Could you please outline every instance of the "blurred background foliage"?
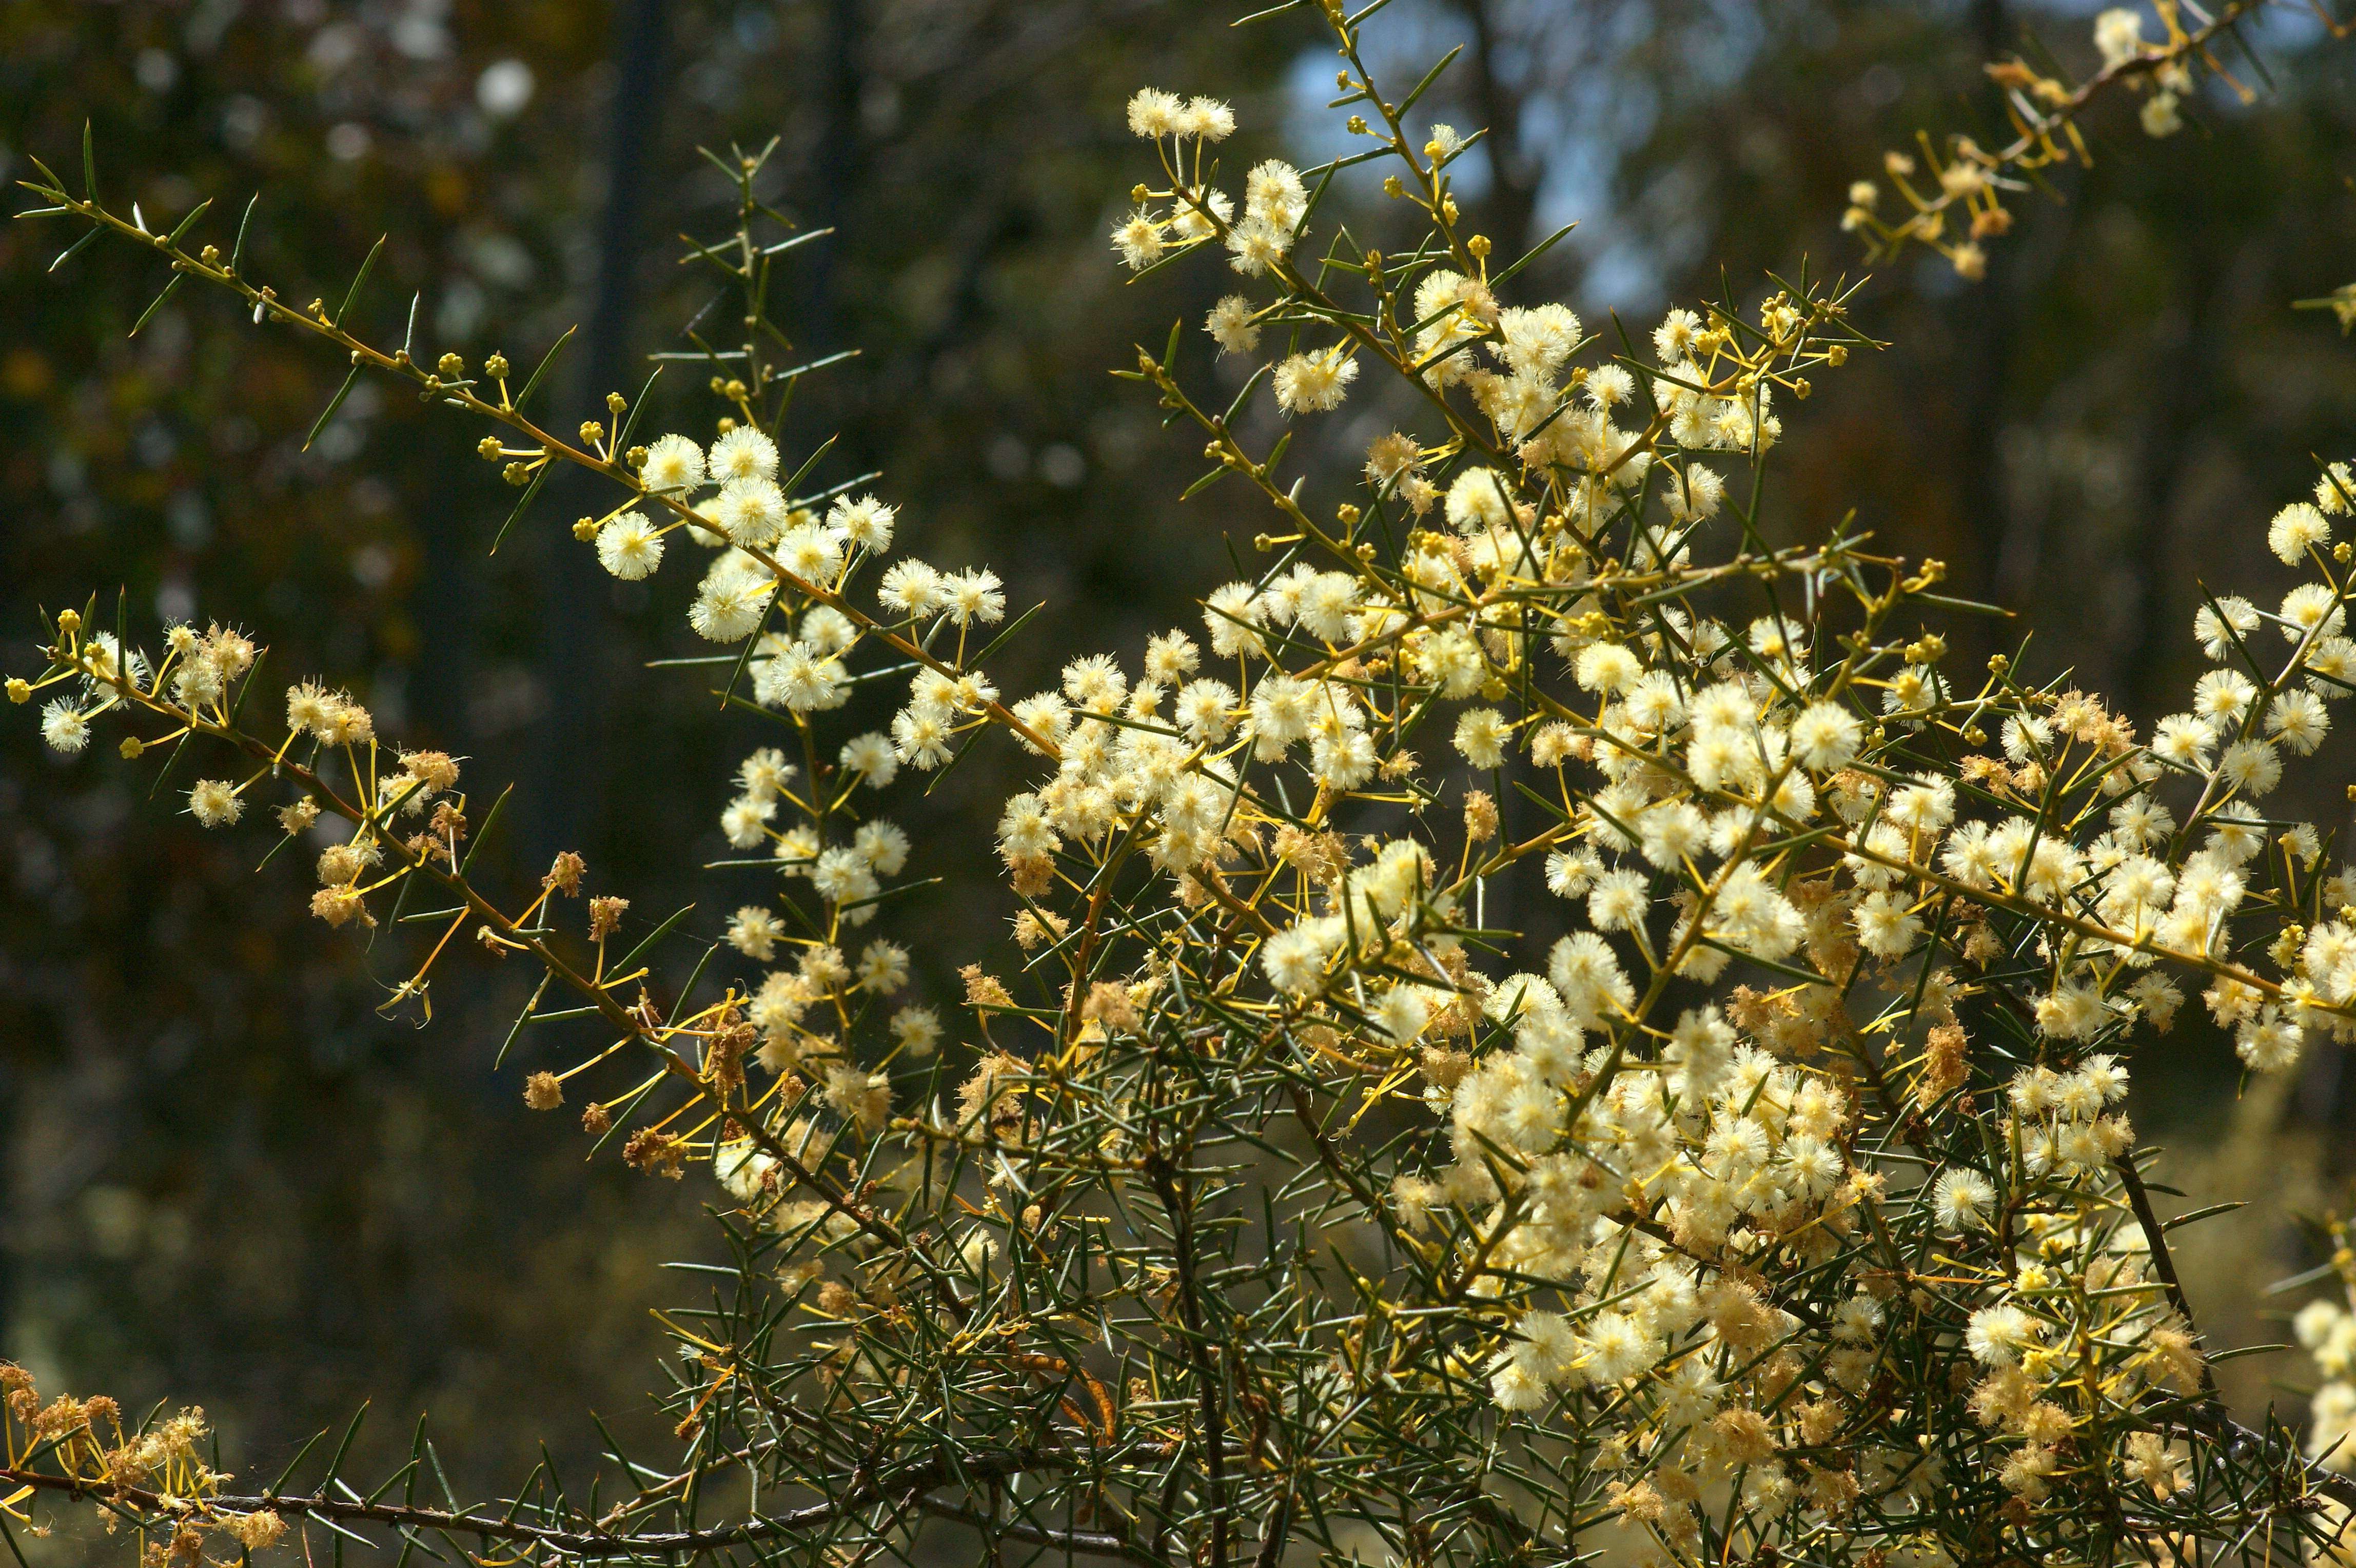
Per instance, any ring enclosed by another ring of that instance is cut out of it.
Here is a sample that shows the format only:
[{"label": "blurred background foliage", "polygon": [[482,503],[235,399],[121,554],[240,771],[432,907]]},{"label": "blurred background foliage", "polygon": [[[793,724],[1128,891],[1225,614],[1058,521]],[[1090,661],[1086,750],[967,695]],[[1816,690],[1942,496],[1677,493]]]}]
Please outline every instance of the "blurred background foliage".
[{"label": "blurred background foliage", "polygon": [[[1049,605],[1002,659],[1003,685],[1027,692],[1077,650],[1137,649],[1252,553],[1261,518],[1225,489],[1180,505],[1194,452],[1105,372],[1224,291],[1207,263],[1124,289],[1104,238],[1141,165],[1119,109],[1140,82],[1232,97],[1243,124],[1230,164],[1335,149],[1322,107],[1333,66],[1294,17],[1237,31],[1193,0],[11,0],[0,8],[0,174],[70,159],[90,116],[107,191],[167,222],[210,196],[220,231],[259,189],[249,270],[295,300],[338,293],[380,232],[391,236],[360,316],[392,340],[414,290],[423,344],[530,362],[570,324],[584,328],[550,382],[556,430],[643,371],[709,298],[677,240],[728,222],[730,188],[694,149],[780,141],[769,197],[824,238],[796,252],[786,311],[811,355],[860,354],[811,378],[788,428],[799,451],[839,430],[830,479],[876,471],[917,554],[999,569],[1016,608]],[[437,981],[433,1026],[376,1012],[398,961],[310,922],[293,855],[255,873],[259,835],[200,835],[104,748],[60,759],[21,721],[0,738],[0,1348],[59,1388],[204,1401],[246,1467],[263,1473],[365,1397],[391,1413],[431,1409],[461,1489],[593,1450],[594,1409],[625,1438],[651,1433],[648,1307],[683,1294],[659,1264],[711,1251],[700,1189],[583,1164],[570,1119],[521,1113],[518,1062],[489,1071],[520,992],[479,964]],[[707,937],[738,899],[713,819],[759,721],[723,712],[697,671],[646,664],[697,651],[680,619],[691,573],[626,585],[601,577],[561,526],[595,503],[556,488],[492,555],[511,497],[471,451],[478,433],[366,382],[305,450],[342,367],[187,292],[124,338],[161,279],[127,252],[95,246],[48,278],[59,232],[17,222],[0,227],[0,610],[12,672],[30,664],[36,610],[124,592],[133,626],[219,618],[262,632],[277,682],[313,671],[352,687],[401,737],[464,754],[475,800],[519,786],[491,858],[516,886],[573,845],[647,925],[690,898]],[[2027,201],[1984,285],[1912,257],[1864,286],[1858,320],[1895,348],[1855,361],[1788,417],[1773,504],[1783,537],[1818,532],[1846,513],[2038,627],[2031,666],[2108,691],[2141,721],[2181,704],[2201,585],[2287,585],[2263,547],[2264,519],[2356,443],[2356,350],[2289,304],[2356,277],[2356,80],[2350,55],[2286,8],[2233,69],[2256,94],[2211,93],[2171,144],[2146,144],[2124,103],[2093,116],[2094,164]],[[1984,60],[2023,48],[2085,67],[2090,7],[1982,0],[1398,0],[1376,69],[1400,85],[1461,42],[1430,117],[1496,129],[1466,174],[1468,206],[1508,254],[1577,219],[1527,288],[1641,338],[1670,298],[1759,295],[1765,270],[1859,271],[1837,220],[1847,186],[1922,128],[1996,137]],[[2231,1058],[2190,1025],[2142,1053],[2140,1116],[2186,1144],[2185,1168],[2269,1198],[2266,1219],[2216,1236],[2190,1274],[2229,1339],[2276,1338],[2250,1284],[2298,1261],[2286,1211],[2340,1190],[2351,1105],[2331,1052],[2288,1091],[2233,1110]],[[889,809],[935,855],[940,878],[892,912],[937,961],[986,956],[1009,914],[979,826],[1019,764],[984,750],[926,796],[904,784]],[[1302,432],[1331,505],[1363,445],[1400,413],[1372,401]],[[674,373],[645,425],[708,433],[717,403]],[[2015,630],[1969,620],[1946,628],[1974,666]],[[1334,210],[1379,241],[1382,201],[1363,191]],[[2262,1403],[2270,1369],[2240,1361],[2236,1398]]]}]

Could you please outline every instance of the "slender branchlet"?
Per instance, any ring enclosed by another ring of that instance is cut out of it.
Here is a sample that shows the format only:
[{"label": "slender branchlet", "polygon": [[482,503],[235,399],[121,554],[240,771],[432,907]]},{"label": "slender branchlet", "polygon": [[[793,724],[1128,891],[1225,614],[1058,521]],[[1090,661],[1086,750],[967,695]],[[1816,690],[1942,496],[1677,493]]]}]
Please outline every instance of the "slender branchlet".
[{"label": "slender branchlet", "polygon": [[2008,201],[2039,188],[2050,190],[2043,171],[2093,160],[2080,120],[2092,106],[2112,97],[2134,96],[2141,132],[2156,140],[2176,135],[2203,78],[2212,79],[2244,106],[2257,95],[2220,57],[2232,51],[2254,63],[2248,34],[2263,12],[2293,8],[2316,17],[2334,38],[2345,38],[2356,24],[2339,22],[2319,0],[2225,0],[2211,11],[2190,0],[2155,0],[2161,38],[2145,37],[2146,16],[2138,6],[2113,6],[2098,15],[2092,32],[2098,68],[2079,81],[2019,54],[1987,65],[1987,76],[2001,94],[2009,138],[1992,149],[1961,133],[1948,138],[1944,156],[1927,132],[1916,134],[1918,154],[1893,150],[1884,156],[1884,172],[1904,207],[1893,219],[1885,215],[1879,185],[1869,178],[1853,183],[1842,227],[1865,236],[1873,260],[1894,258],[1918,243],[1944,254],[1964,278],[1985,277],[1989,255],[1983,242],[2008,234],[2016,215]]}]

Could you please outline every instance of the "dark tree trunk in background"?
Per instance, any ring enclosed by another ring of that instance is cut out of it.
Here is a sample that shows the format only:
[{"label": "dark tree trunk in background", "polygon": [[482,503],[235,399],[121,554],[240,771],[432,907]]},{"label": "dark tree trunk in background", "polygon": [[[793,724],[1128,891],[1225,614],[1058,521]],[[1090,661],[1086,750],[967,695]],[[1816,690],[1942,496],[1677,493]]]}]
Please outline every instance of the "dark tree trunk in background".
[{"label": "dark tree trunk in background", "polygon": [[2154,682],[2167,640],[2185,631],[2163,589],[2172,558],[2170,527],[2178,493],[2193,454],[2201,413],[2219,397],[2215,367],[2225,360],[2215,317],[2228,258],[2217,246],[2197,246],[2179,276],[2178,295],[2155,324],[2156,355],[2135,469],[2142,480],[2135,491],[2137,516],[2121,560],[2129,593],[2127,634],[2133,639],[2120,664],[2110,671],[2112,690],[2120,692],[2132,716],[2147,721],[2165,710],[2165,697]]},{"label": "dark tree trunk in background", "polygon": [[859,0],[828,0],[820,62],[824,130],[810,168],[807,209],[817,225],[836,231],[816,246],[809,274],[809,308],[803,326],[813,346],[826,350],[840,347],[848,339],[837,296],[842,253],[850,237],[843,231],[851,192],[857,188],[862,156],[862,102],[865,86],[860,54],[862,26]]},{"label": "dark tree trunk in background", "polygon": [[[800,359],[862,346],[855,342],[840,294],[850,235],[848,220],[866,158],[863,100],[868,84],[862,57],[863,26],[859,0],[825,0],[813,63],[802,80],[819,112],[818,136],[800,166],[788,171],[784,211],[805,229],[831,229],[834,232],[807,248],[791,312],[775,312],[789,339],[809,351]],[[813,381],[823,386],[819,396],[797,394],[777,434],[781,443],[806,452],[831,435],[839,444],[812,483],[818,489],[874,466],[857,411],[877,394],[871,382],[830,371]]]},{"label": "dark tree trunk in background", "polygon": [[11,1332],[13,1319],[17,1220],[13,1208],[13,1165],[4,1152],[13,1150],[16,1112],[21,1092],[19,1073],[8,1060],[0,1057],[0,1347],[14,1346]]},{"label": "dark tree trunk in background", "polygon": [[1508,86],[1499,72],[1499,55],[1505,46],[1496,34],[1495,0],[1466,0],[1465,10],[1473,34],[1472,54],[1474,92],[1488,132],[1485,143],[1493,173],[1492,188],[1481,205],[1481,219],[1504,264],[1517,259],[1534,239],[1532,231],[1537,189],[1537,171],[1521,144],[1522,106],[1526,89]]},{"label": "dark tree trunk in background", "polygon": [[[545,703],[538,728],[530,853],[535,865],[562,849],[582,847],[600,827],[611,677],[602,652],[610,585],[591,553],[561,531],[576,516],[603,510],[611,492],[587,473],[570,469],[551,478],[548,494],[530,522],[547,551],[539,680]],[[612,390],[635,397],[640,383],[629,343],[647,230],[645,213],[660,131],[669,28],[669,0],[618,0],[613,18],[613,73],[605,198],[598,235],[599,259],[591,311],[583,329],[575,380],[570,378],[572,415],[554,427],[567,436],[583,419],[605,418],[604,396]]]},{"label": "dark tree trunk in background", "polygon": [[[2025,569],[2019,564],[2022,541],[2012,538],[2001,442],[2018,326],[2013,246],[1991,244],[1986,278],[1967,285],[1961,299],[1956,381],[1961,423],[1957,476],[1965,526],[1971,547],[1969,558],[1954,564],[1960,574],[1959,585],[1967,596],[2002,598]],[[1971,9],[1973,42],[1983,61],[1998,59],[2012,43],[2012,27],[2005,0],[1975,0]]]}]

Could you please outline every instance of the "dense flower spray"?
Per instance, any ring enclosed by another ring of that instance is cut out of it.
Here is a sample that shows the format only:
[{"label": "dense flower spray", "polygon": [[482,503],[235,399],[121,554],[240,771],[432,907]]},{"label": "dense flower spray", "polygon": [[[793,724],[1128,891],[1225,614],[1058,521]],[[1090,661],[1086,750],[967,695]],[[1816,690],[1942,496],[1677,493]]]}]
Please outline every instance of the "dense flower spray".
[{"label": "dense flower spray", "polygon": [[[990,570],[917,559],[889,501],[787,465],[775,435],[798,371],[771,360],[759,155],[739,157],[739,234],[698,254],[727,274],[755,329],[710,362],[717,429],[637,435],[626,398],[569,441],[536,424],[504,361],[420,363],[252,284],[227,259],[41,177],[43,199],[493,428],[480,448],[530,498],[559,462],[604,476],[614,503],[572,532],[617,578],[687,569],[722,692],[778,725],[713,802],[727,839],[777,890],[737,908],[683,982],[648,983],[679,922],[644,923],[567,853],[521,901],[494,899],[466,874],[478,822],[452,757],[398,747],[347,693],[306,681],[248,710],[262,651],[234,628],[170,627],[152,656],[72,610],[48,628],[46,671],[9,686],[65,751],[114,723],[126,757],[196,749],[187,810],[210,829],[270,819],[317,862],[314,910],[332,926],[423,924],[431,943],[387,1004],[420,1003],[459,938],[540,968],[524,1026],[575,1014],[595,1034],[521,1090],[535,1111],[584,1092],[584,1129],[650,1174],[703,1172],[730,1207],[728,1292],[676,1327],[677,1467],[636,1466],[594,1504],[555,1483],[480,1510],[365,1498],[339,1481],[242,1495],[191,1455],[198,1425],[124,1430],[111,1405],[44,1401],[8,1372],[9,1500],[80,1490],[135,1519],[161,1562],[270,1545],[289,1525],[434,1533],[540,1561],[911,1561],[936,1524],[1013,1550],[1213,1568],[1341,1562],[1920,1564],[2333,1554],[2347,1516],[2348,1318],[2318,1305],[2297,1326],[2329,1376],[2310,1439],[2237,1424],[2218,1398],[2123,1107],[2136,1045],[2201,1006],[2260,1074],[2356,1035],[2356,875],[2270,800],[2356,684],[2345,467],[2255,527],[2303,580],[2274,607],[2219,596],[2186,628],[2211,664],[2178,712],[2141,733],[2093,693],[1949,660],[1939,564],[1904,560],[1846,523],[1809,543],[1771,547],[1760,475],[1816,379],[1870,349],[1845,285],[1805,276],[1666,312],[1646,338],[1596,334],[1462,222],[1453,166],[1474,143],[1376,86],[1351,17],[1327,10],[1355,157],[1220,168],[1237,117],[1215,100],[1141,90],[1126,113],[1151,162],[1109,237],[1114,265],[1220,268],[1234,292],[1120,373],[1204,442],[1204,479],[1269,508],[1260,562],[1130,659],[1087,653],[1037,693],[1001,693],[988,671],[1008,602]],[[1035,770],[997,816],[1017,951],[965,966],[962,1014],[905,1002],[912,954],[879,915],[916,849],[877,805],[902,773],[940,770],[995,729]],[[1245,434],[1263,395],[1297,428],[1383,389],[1398,423],[1352,458],[1348,499],[1312,491]],[[2168,6],[2164,45],[2108,13],[2094,25],[2104,75],[2170,93],[2222,18],[2187,33]],[[1406,240],[1376,250],[1325,216],[1336,179],[1373,164]],[[2003,159],[1948,166],[1901,237],[1936,241],[1945,205],[1994,213]],[[885,729],[851,734],[830,720],[862,681],[906,692]],[[1249,365],[1224,406],[1200,401],[1209,353]]]}]

